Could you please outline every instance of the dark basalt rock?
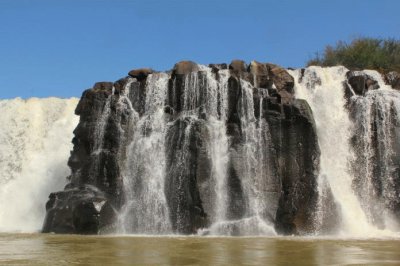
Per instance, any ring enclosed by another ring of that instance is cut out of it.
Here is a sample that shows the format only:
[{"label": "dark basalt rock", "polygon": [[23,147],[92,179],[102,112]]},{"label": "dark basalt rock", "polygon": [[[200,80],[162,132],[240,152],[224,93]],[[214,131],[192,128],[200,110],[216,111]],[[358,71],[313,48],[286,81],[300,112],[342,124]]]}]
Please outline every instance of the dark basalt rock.
[{"label": "dark basalt rock", "polygon": [[395,220],[400,220],[400,198],[396,195],[400,195],[400,162],[397,155],[400,154],[400,145],[398,141],[400,137],[398,114],[396,106],[400,98],[398,93],[394,93],[389,90],[384,90],[351,99],[349,106],[350,119],[353,123],[353,130],[350,143],[355,155],[353,160],[350,163],[353,176],[353,187],[370,222],[379,228],[385,229],[385,216],[389,215]]},{"label": "dark basalt rock", "polygon": [[250,65],[249,66],[248,71],[252,74],[254,78],[252,83],[257,83],[252,85],[256,86],[254,87],[261,88],[266,88],[264,89],[272,88],[273,81],[268,68],[266,64],[260,63],[256,61],[252,61]]},{"label": "dark basalt rock", "polygon": [[113,83],[115,84],[113,84],[114,90],[114,94],[117,95],[121,94],[125,94],[125,85],[128,81],[128,77],[126,77],[121,79],[120,79]]},{"label": "dark basalt rock", "polygon": [[137,79],[139,81],[141,81],[147,78],[147,76],[155,72],[154,71],[154,70],[150,68],[142,68],[138,69],[135,69],[130,71],[128,74],[130,76]]},{"label": "dark basalt rock", "polygon": [[247,71],[251,73],[256,76],[268,76],[269,74],[269,70],[266,64],[261,63],[256,61],[252,61],[248,67]]},{"label": "dark basalt rock", "polygon": [[242,60],[234,60],[230,63],[229,68],[233,72],[237,74],[237,73],[246,72],[247,68],[247,67],[246,63]]},{"label": "dark basalt rock", "polygon": [[366,74],[361,72],[355,71],[350,71],[346,73],[346,74],[348,81],[355,94],[360,95],[365,95],[366,92],[370,90],[374,90],[379,89],[379,86],[377,82],[373,78]]},{"label": "dark basalt rock", "polygon": [[[202,167],[202,162],[206,163],[202,154],[205,130],[201,121],[196,121],[189,118],[176,120],[168,130],[166,138],[167,147],[171,147],[167,151],[167,171],[165,192],[169,209],[174,211],[170,212],[171,223],[174,231],[185,234],[192,234],[196,233],[197,229],[205,227],[208,223],[206,214],[203,208],[203,204],[198,183],[205,182],[209,179],[210,174],[209,167]],[[187,149],[191,152],[185,153]],[[189,127],[190,131],[186,132]]]},{"label": "dark basalt rock", "polygon": [[294,88],[294,78],[284,69],[283,68],[273,64],[266,64],[272,77],[274,83],[278,91],[284,90],[289,93],[292,94],[294,93],[293,86]]},{"label": "dark basalt rock", "polygon": [[[245,218],[250,207],[247,202],[242,179],[244,131],[241,116],[243,101],[243,82],[252,84],[255,120],[263,122],[265,153],[269,155],[262,163],[268,165],[268,171],[265,175],[269,188],[263,195],[270,203],[262,212],[262,218],[275,225],[277,231],[284,234],[301,234],[310,232],[317,199],[316,182],[319,170],[319,150],[314,122],[310,108],[306,102],[294,98],[294,80],[286,70],[276,65],[253,61],[248,67],[244,61],[234,60],[229,66],[230,76],[228,80],[226,114],[226,133],[229,139],[229,158],[227,173],[227,219],[233,220]],[[94,87],[84,92],[75,112],[80,116],[80,121],[74,132],[73,148],[68,164],[71,169],[70,183],[64,191],[52,193],[46,207],[48,212],[42,232],[96,234],[109,230],[115,224],[115,213],[119,212],[125,201],[122,171],[127,155],[126,149],[132,138],[131,128],[136,116],[142,117],[145,113],[146,81],[149,74],[158,75],[149,69],[140,69],[129,72],[129,76],[112,83],[106,82],[96,83]],[[210,217],[215,216],[212,199],[216,197],[214,184],[211,177],[211,163],[207,144],[211,138],[207,123],[209,117],[206,109],[207,91],[207,76],[195,62],[183,61],[176,64],[171,72],[164,109],[166,122],[166,163],[165,194],[173,232],[192,235],[200,229],[210,226]],[[192,79],[196,79],[197,96],[191,107],[195,117],[185,115],[184,96],[185,84],[191,84]],[[221,71],[229,68],[226,64],[211,64],[213,74],[217,80]],[[220,116],[223,107],[218,94],[218,111]]]},{"label": "dark basalt rock", "polygon": [[113,85],[113,83],[111,82],[98,82],[94,84],[93,89],[95,91],[100,91],[98,90],[105,91],[111,92]]},{"label": "dark basalt rock", "polygon": [[398,72],[392,71],[384,75],[384,79],[386,83],[386,84],[391,85],[393,89],[400,90],[400,74]]},{"label": "dark basalt rock", "polygon": [[241,93],[240,90],[240,83],[238,79],[233,76],[229,78],[228,83],[228,123],[240,123],[240,120],[238,110],[238,105]]},{"label": "dark basalt rock", "polygon": [[354,92],[359,95],[364,95],[366,90],[368,89],[366,85],[366,81],[365,77],[361,76],[352,76],[348,81],[351,86],[352,87]]},{"label": "dark basalt rock", "polygon": [[248,67],[245,62],[241,60],[233,60],[229,66],[229,68],[231,71],[232,77],[236,77],[245,80],[249,82],[254,86],[258,88],[263,88],[273,92],[271,94],[278,94],[281,102],[285,104],[290,104],[294,98],[294,79],[287,71],[287,70],[277,65],[266,63],[260,63],[256,61],[252,61]]},{"label": "dark basalt rock", "polygon": [[97,189],[96,187],[88,185],[74,188],[69,188],[64,191],[50,194],[46,207],[47,214],[44,223],[42,232],[69,233],[73,232],[80,234],[98,234],[101,230],[103,228],[110,225],[115,221],[116,213],[109,203],[104,193]]},{"label": "dark basalt rock", "polygon": [[145,79],[147,76],[155,72],[153,69],[149,68],[141,68],[137,69],[134,69],[128,72],[128,75],[139,80]]},{"label": "dark basalt rock", "polygon": [[294,78],[284,69],[276,65],[272,64],[266,64],[268,68],[270,76],[272,77],[273,84],[276,86],[276,89],[281,98],[281,101],[285,104],[290,104],[294,98]]},{"label": "dark basalt rock", "polygon": [[197,64],[191,61],[182,61],[176,64],[175,65],[172,71],[174,75],[183,75],[188,74],[192,72],[196,72],[199,71],[199,68]]},{"label": "dark basalt rock", "polygon": [[[68,178],[70,182],[64,191],[51,194],[48,204],[47,217],[43,228],[43,232],[74,233],[99,233],[102,229],[113,225],[114,213],[118,211],[124,198],[122,187],[121,161],[123,160],[126,146],[129,139],[125,133],[130,127],[134,110],[130,109],[130,104],[119,93],[124,92],[128,79],[122,79],[114,83],[106,82],[96,83],[92,89],[84,91],[75,111],[80,117],[80,121],[74,132],[74,137],[72,141],[74,145],[68,164],[71,170],[71,174]],[[140,98],[141,83],[134,79],[131,84],[129,97]],[[131,103],[138,113],[142,110],[142,104],[136,100]]]},{"label": "dark basalt rock", "polygon": [[267,118],[271,128],[272,141],[274,150],[276,150],[279,164],[279,172],[281,175],[282,191],[280,193],[279,204],[276,215],[276,221],[275,226],[277,231],[284,234],[309,233],[313,231],[313,214],[315,211],[318,196],[317,187],[317,178],[319,171],[319,160],[320,152],[317,139],[315,125],[311,110],[307,102],[303,100],[294,100],[292,105],[283,105],[283,114],[269,115]]},{"label": "dark basalt rock", "polygon": [[209,66],[212,70],[215,74],[216,73],[220,70],[223,70],[228,69],[228,65],[226,63],[222,63],[220,64],[209,64]]}]

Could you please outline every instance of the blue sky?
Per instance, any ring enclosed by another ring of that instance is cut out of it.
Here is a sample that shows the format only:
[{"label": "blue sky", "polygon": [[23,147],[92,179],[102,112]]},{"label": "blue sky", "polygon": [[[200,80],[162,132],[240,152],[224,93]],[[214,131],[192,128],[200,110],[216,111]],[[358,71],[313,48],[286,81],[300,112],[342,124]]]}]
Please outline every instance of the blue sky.
[{"label": "blue sky", "polygon": [[229,62],[233,59],[253,60],[276,63],[286,67],[301,67],[316,52],[322,50],[325,45],[359,36],[400,38],[400,0],[304,0],[300,1],[238,0],[169,0],[0,0],[0,98],[57,96],[62,97],[80,96],[83,90],[89,88],[97,81],[114,81],[126,75],[130,69],[142,67],[151,67],[158,70],[168,70],[179,60],[191,60],[201,63]]}]

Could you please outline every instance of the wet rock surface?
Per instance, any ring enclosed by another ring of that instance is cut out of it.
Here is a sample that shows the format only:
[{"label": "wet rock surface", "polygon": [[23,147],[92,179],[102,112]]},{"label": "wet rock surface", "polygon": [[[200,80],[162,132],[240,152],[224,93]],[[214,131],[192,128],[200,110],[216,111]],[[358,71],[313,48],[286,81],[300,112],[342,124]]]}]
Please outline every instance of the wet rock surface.
[{"label": "wet rock surface", "polygon": [[399,118],[400,110],[398,104],[400,101],[400,96],[397,91],[383,90],[377,90],[362,96],[352,98],[349,107],[352,120],[354,124],[353,134],[351,138],[351,144],[355,154],[355,159],[351,162],[352,170],[354,175],[353,186],[360,200],[368,219],[379,228],[385,228],[385,217],[392,217],[389,219],[400,220],[400,198],[396,195],[400,195],[400,163],[398,159],[398,154],[400,154],[400,146],[398,141],[400,137],[399,122]]},{"label": "wet rock surface", "polygon": [[93,186],[85,185],[84,186],[71,188],[67,188],[63,191],[50,194],[46,207],[47,214],[44,223],[42,232],[46,233],[48,232],[63,233],[94,234],[98,234],[102,228],[113,223],[116,216],[116,212],[110,204],[105,194]]},{"label": "wet rock surface", "polygon": [[386,74],[385,74],[384,78],[386,83],[392,86],[393,89],[400,90],[400,74],[398,72],[392,71]]},{"label": "wet rock surface", "polygon": [[379,86],[376,80],[375,80],[370,76],[362,72],[358,71],[350,71],[346,74],[348,82],[355,94],[360,95],[364,95],[369,91],[379,89]]},{"label": "wet rock surface", "polygon": [[141,69],[137,69],[131,70],[128,74],[128,75],[134,78],[135,78],[140,81],[146,79],[148,75],[149,75],[155,72],[153,69],[149,68],[139,68]]},{"label": "wet rock surface", "polygon": [[[210,64],[210,72],[204,67],[190,61],[178,62],[170,72],[163,110],[166,128],[165,135],[165,185],[164,189],[172,233],[195,234],[198,230],[210,227],[217,220],[214,164],[211,159],[213,131],[211,121],[218,120],[223,124],[223,132],[227,139],[226,186],[226,210],[225,219],[232,222],[238,220],[261,221],[284,234],[301,234],[309,232],[317,195],[317,177],[319,173],[319,149],[313,116],[307,102],[294,98],[294,79],[286,70],[276,65],[252,61],[249,65],[239,59],[228,64]],[[132,127],[138,119],[148,115],[149,77],[155,75],[152,69],[131,70],[128,76],[114,83],[108,82],[95,83],[94,87],[84,92],[75,112],[80,116],[80,122],[74,132],[73,149],[68,164],[71,169],[70,183],[64,191],[52,193],[46,207],[48,211],[42,232],[93,234],[100,233],[115,225],[117,216],[126,202],[124,183],[127,149],[132,140]],[[249,187],[259,182],[261,188],[257,192],[263,204],[255,208],[254,204],[258,202]],[[251,167],[246,170],[247,154],[257,149],[259,158],[252,158]],[[239,223],[234,227],[237,234],[241,234]],[[248,143],[254,146],[254,150],[248,150]],[[214,95],[211,86],[217,88]],[[150,130],[142,135],[151,135]],[[249,143],[249,138],[254,138],[253,142]],[[226,92],[222,87],[226,83]]]},{"label": "wet rock surface", "polygon": [[311,109],[306,101],[302,100],[294,100],[292,105],[283,105],[284,117],[269,116],[269,121],[272,127],[271,133],[278,160],[278,168],[281,175],[282,188],[277,211],[275,224],[277,231],[284,234],[309,233],[313,231],[313,215],[316,207],[318,194],[317,189],[317,179],[319,172],[319,160],[320,152],[317,139],[315,124]]}]

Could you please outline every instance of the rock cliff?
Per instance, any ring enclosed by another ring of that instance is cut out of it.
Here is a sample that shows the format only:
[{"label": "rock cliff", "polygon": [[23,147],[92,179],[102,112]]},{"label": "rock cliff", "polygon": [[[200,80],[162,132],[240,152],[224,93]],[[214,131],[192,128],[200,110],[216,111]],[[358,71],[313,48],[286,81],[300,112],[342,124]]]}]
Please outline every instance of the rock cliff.
[{"label": "rock cliff", "polygon": [[[168,72],[157,72],[148,68],[132,70],[128,76],[115,82],[99,82],[83,93],[75,112],[80,116],[80,121],[74,132],[73,148],[68,164],[71,170],[68,184],[63,191],[52,193],[46,205],[47,213],[42,232],[94,234],[109,232],[194,234],[198,232],[235,235],[258,234],[271,231],[286,234],[305,234],[313,231],[313,220],[318,199],[317,182],[320,153],[313,114],[307,102],[296,98],[294,94],[294,79],[286,70],[276,65],[252,61],[248,66],[244,61],[236,60],[228,64],[212,64],[204,66],[188,61],[179,62]],[[365,86],[356,90],[363,91]]]}]

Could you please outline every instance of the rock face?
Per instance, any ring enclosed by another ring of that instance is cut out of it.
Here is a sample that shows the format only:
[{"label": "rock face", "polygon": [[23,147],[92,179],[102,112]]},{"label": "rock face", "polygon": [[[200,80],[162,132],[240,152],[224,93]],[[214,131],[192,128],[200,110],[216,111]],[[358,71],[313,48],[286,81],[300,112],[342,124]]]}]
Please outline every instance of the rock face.
[{"label": "rock face", "polygon": [[386,83],[392,86],[393,89],[400,90],[400,74],[397,72],[393,71],[388,73],[387,73],[384,78]]},{"label": "rock face", "polygon": [[364,95],[369,91],[379,89],[379,86],[376,80],[375,80],[370,76],[362,72],[358,71],[350,71],[346,73],[347,77],[348,83],[350,85],[355,94],[360,95]]},{"label": "rock face", "polygon": [[140,69],[136,69],[132,70],[127,74],[130,76],[137,79],[139,81],[147,78],[147,76],[155,72],[153,70],[149,68],[142,68]]},{"label": "rock face", "polygon": [[298,233],[299,229],[303,233],[308,233],[313,232],[313,214],[315,210],[317,197],[317,178],[319,171],[319,160],[320,152],[318,144],[315,125],[311,110],[307,102],[303,100],[294,100],[292,104],[283,106],[284,119],[271,111],[267,119],[271,126],[272,143],[276,144],[272,147],[276,150],[279,161],[278,168],[280,172],[282,180],[282,193],[280,198],[276,216],[276,227],[279,233],[288,234]]},{"label": "rock face", "polygon": [[52,193],[46,206],[47,214],[43,228],[43,232],[94,234],[113,231],[126,232],[195,234],[201,229],[215,234],[267,234],[270,230],[285,234],[300,234],[312,232],[313,218],[318,196],[316,179],[319,173],[319,158],[320,154],[312,112],[306,101],[294,99],[294,79],[286,70],[276,65],[252,61],[248,66],[244,61],[236,60],[229,64],[212,64],[207,67],[188,61],[178,62],[169,73],[158,73],[149,69],[132,70],[127,77],[113,83],[107,82],[96,83],[92,89],[84,91],[75,113],[80,116],[80,122],[74,132],[74,148],[68,163],[71,169],[70,182],[64,191]]},{"label": "rock face", "polygon": [[80,234],[97,234],[100,228],[106,228],[106,226],[113,223],[115,218],[116,213],[110,204],[105,194],[93,186],[88,185],[84,185],[79,187],[67,188],[63,192],[53,193],[49,196],[49,200],[46,205],[47,215],[42,232],[70,233],[72,232]]},{"label": "rock face", "polygon": [[389,86],[381,90],[371,90],[370,87],[377,88],[377,81],[361,72],[359,76],[360,85],[365,84],[365,88],[369,84],[369,92],[354,96],[349,99],[348,110],[349,108],[350,116],[354,124],[351,141],[355,156],[351,164],[354,177],[353,186],[359,198],[367,217],[373,225],[379,228],[385,228],[387,221],[385,217],[399,221],[400,217],[400,184],[399,180],[400,174],[400,163],[398,159],[400,152],[399,138],[400,138],[399,120],[400,108],[400,96],[398,92],[398,74],[395,72],[391,72],[384,77],[386,83],[396,90],[390,90]]}]

